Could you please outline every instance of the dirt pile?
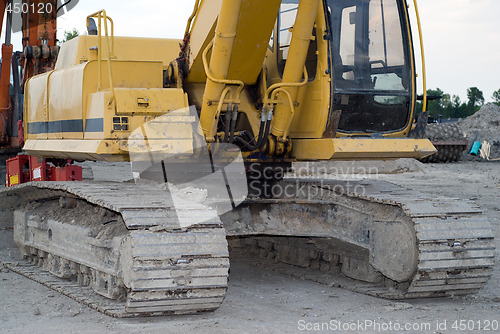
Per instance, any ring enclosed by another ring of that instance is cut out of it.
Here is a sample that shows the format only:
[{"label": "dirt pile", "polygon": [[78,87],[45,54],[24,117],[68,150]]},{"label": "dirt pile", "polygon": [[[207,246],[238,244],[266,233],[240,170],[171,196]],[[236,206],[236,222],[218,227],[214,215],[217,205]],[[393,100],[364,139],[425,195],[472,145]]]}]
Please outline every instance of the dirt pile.
[{"label": "dirt pile", "polygon": [[477,113],[459,122],[459,124],[467,134],[471,145],[473,140],[480,141],[480,142],[487,141],[491,144],[491,156],[492,158],[500,156],[500,107],[493,103],[487,103]]}]

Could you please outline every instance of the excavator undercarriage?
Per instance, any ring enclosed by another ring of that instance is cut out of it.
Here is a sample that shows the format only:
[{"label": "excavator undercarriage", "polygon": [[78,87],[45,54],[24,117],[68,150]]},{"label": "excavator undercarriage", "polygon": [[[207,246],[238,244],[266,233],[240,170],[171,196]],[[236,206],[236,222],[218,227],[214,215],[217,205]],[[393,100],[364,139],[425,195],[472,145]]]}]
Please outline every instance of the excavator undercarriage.
[{"label": "excavator undercarriage", "polygon": [[[331,285],[337,281],[339,272],[355,280],[372,284],[358,284],[350,282],[341,286],[375,296],[394,299],[430,297],[473,293],[482,287],[491,275],[494,258],[493,234],[489,222],[475,204],[452,198],[430,198],[429,194],[413,191],[388,183],[373,181],[341,181],[318,179],[285,179],[277,187],[300,190],[279,198],[250,200],[236,210],[222,217],[231,245],[245,249],[250,248],[254,254],[275,261],[332,274],[321,278],[321,282]],[[323,275],[309,273],[308,277],[316,280]]]},{"label": "excavator undercarriage", "polygon": [[[173,209],[172,194],[153,186],[118,183],[90,183],[80,182],[62,183],[34,182],[3,192],[2,211],[11,213],[14,230],[14,240],[27,260],[57,277],[76,282],[69,284],[52,279],[44,283],[107,314],[114,316],[146,316],[164,314],[184,314],[217,309],[224,298],[226,292],[229,267],[228,249],[224,228],[215,210],[188,200],[177,200]],[[179,225],[179,217],[204,217],[201,223],[186,227]],[[8,265],[12,269],[30,277],[32,267],[23,262],[17,265]],[[76,288],[75,284],[89,287],[93,292],[82,297],[82,288]],[[102,302],[91,295],[95,294],[109,299]]]},{"label": "excavator undercarriage", "polygon": [[[108,315],[122,317],[193,313],[214,310],[223,302],[227,286],[229,263],[228,242],[233,256],[243,256],[280,270],[333,286],[338,286],[378,297],[397,299],[462,295],[476,292],[487,282],[492,273],[495,246],[490,224],[476,205],[451,198],[430,198],[429,194],[408,190],[385,182],[286,178],[273,186],[282,190],[282,197],[248,199],[236,209],[219,217],[208,205],[185,200],[173,207],[172,194],[157,186],[120,183],[91,183],[83,182],[57,183],[37,182],[2,191],[2,211],[12,216],[15,240],[26,260],[14,263],[2,253],[1,262],[9,268],[59,291]],[[183,228],[178,221],[182,217],[203,217],[204,222]],[[43,272],[49,272],[60,279],[48,276]]]}]

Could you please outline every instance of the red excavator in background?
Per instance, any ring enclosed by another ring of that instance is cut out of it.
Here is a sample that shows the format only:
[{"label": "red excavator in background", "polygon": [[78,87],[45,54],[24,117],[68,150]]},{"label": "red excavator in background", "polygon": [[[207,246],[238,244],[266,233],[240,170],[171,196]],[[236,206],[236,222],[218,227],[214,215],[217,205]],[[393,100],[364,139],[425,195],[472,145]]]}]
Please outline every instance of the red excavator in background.
[{"label": "red excavator in background", "polygon": [[[22,107],[23,103],[22,95],[26,81],[33,76],[53,70],[56,62],[59,50],[56,33],[57,23],[57,12],[69,2],[58,7],[58,0],[0,0],[0,27],[4,27],[3,22],[6,16],[5,34],[5,42],[2,46],[2,58],[0,80],[0,155],[10,154],[21,150],[23,143]],[[11,39],[15,15],[21,15],[22,42],[23,52],[14,53]]]}]

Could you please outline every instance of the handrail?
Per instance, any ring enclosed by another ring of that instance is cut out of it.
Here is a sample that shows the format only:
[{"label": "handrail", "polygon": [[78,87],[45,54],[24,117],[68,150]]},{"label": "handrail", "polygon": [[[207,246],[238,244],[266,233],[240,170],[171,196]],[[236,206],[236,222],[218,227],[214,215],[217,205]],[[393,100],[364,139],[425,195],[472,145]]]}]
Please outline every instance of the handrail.
[{"label": "handrail", "polygon": [[[115,58],[114,53],[114,23],[112,19],[107,15],[105,10],[101,10],[87,17],[87,27],[89,27],[89,22],[91,18],[98,18],[98,90],[101,91],[102,89],[101,77],[102,49],[102,21],[104,18],[104,26],[107,49],[108,77],[110,86],[111,94],[111,98],[108,102],[108,106],[112,104],[116,98],[114,86],[113,82],[111,58]],[[108,20],[111,25],[111,45],[110,42],[110,37],[108,31]]]},{"label": "handrail", "polygon": [[200,0],[196,0],[196,2],[192,13],[188,20],[186,29],[184,37],[185,36],[187,36],[190,32],[192,24],[192,22],[198,11],[200,3]]},{"label": "handrail", "polygon": [[[264,105],[270,104],[269,103],[269,96],[272,92],[277,90],[278,89],[288,87],[302,87],[306,85],[308,83],[309,79],[307,69],[305,65],[304,68],[304,79],[302,82],[296,83],[277,83],[267,88],[264,99]],[[271,96],[271,101],[275,99],[275,94],[273,94],[272,98]]]},{"label": "handrail", "polygon": [[416,15],[417,22],[419,34],[422,63],[423,81],[423,107],[422,111],[425,112],[427,111],[427,102],[428,98],[427,93],[426,70],[425,56],[424,49],[423,39],[423,35],[418,7],[417,2],[417,0],[414,0],[415,11]]},{"label": "handrail", "polygon": [[231,92],[231,88],[230,87],[226,87],[223,92],[222,91],[221,97],[219,101],[216,113],[216,114],[217,119],[222,111],[223,105],[228,93]]}]

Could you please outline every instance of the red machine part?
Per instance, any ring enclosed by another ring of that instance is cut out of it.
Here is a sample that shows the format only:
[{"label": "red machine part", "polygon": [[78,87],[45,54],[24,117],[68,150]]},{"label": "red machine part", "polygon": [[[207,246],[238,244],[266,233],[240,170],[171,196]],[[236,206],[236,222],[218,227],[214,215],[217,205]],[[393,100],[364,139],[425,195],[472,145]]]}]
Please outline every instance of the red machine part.
[{"label": "red machine part", "polygon": [[[28,79],[35,75],[54,70],[59,51],[57,44],[57,16],[58,0],[22,0],[21,7],[26,9],[19,14],[19,9],[9,0],[0,0],[0,31],[3,27],[4,16],[7,17],[6,31],[1,31],[5,33],[6,39],[1,48],[2,60],[0,78],[0,151],[10,152],[20,149],[23,145],[23,139],[18,137],[15,128],[17,119],[21,119],[19,103],[16,99],[12,104],[10,93],[12,67],[22,66],[22,78],[17,78],[15,87],[22,92]],[[13,15],[18,15],[22,15],[23,51],[19,60],[17,55],[13,63],[13,46],[10,41]]]},{"label": "red machine part", "polygon": [[[9,91],[10,85],[11,69],[11,65],[13,53],[13,45],[9,43],[9,45],[5,44],[2,44],[1,52],[2,58],[0,81],[0,144],[4,145],[9,143],[8,129],[11,117],[11,104]],[[4,15],[8,1],[2,0],[0,3],[0,12],[1,16],[0,21],[0,27],[2,27]]]},{"label": "red machine part", "polygon": [[9,93],[10,83],[11,65],[13,53],[13,44],[8,45],[4,44],[2,46],[2,60],[0,82],[0,116],[0,143],[4,144],[9,142],[8,130],[7,129],[10,123],[9,121],[11,117],[11,102]]},{"label": "red machine part", "polygon": [[33,181],[82,181],[83,169],[79,166],[69,165],[62,167],[56,167],[49,164],[45,159],[41,159],[27,155],[19,155],[6,161],[7,162],[6,188]]},{"label": "red machine part", "polygon": [[7,160],[6,164],[7,166],[6,182],[6,186],[9,187],[28,182],[30,182],[30,174],[29,169],[30,157],[27,155],[20,155],[13,158]]},{"label": "red machine part", "polygon": [[[21,58],[20,63],[23,68],[23,75],[21,87],[23,87],[28,79],[35,75],[54,70],[59,50],[56,34],[57,30],[57,10],[58,4],[57,0],[23,0],[23,3],[28,3],[30,10],[22,14],[23,30],[23,55]],[[51,3],[51,7],[46,5]]]},{"label": "red machine part", "polygon": [[63,167],[50,167],[50,177],[49,181],[82,181],[82,177],[83,169],[79,166],[70,165]]},{"label": "red machine part", "polygon": [[40,159],[36,157],[30,156],[29,157],[29,165],[30,177],[30,181],[48,181],[50,176],[50,166],[47,164],[46,159]]}]

